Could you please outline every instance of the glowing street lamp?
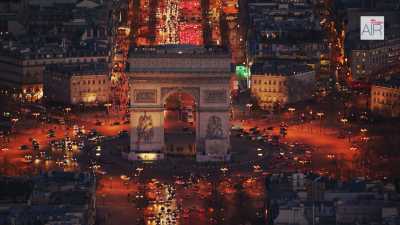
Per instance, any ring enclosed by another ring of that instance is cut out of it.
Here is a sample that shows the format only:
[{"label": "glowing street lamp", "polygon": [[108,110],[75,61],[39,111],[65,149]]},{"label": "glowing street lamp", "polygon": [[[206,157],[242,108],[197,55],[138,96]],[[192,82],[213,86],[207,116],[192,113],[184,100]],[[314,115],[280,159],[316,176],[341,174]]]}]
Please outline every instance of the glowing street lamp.
[{"label": "glowing street lamp", "polygon": [[318,112],[315,114],[319,117],[320,121],[320,134],[322,130],[322,118],[324,115],[324,113],[322,112]]},{"label": "glowing street lamp", "polygon": [[64,109],[67,114],[71,111],[71,108],[69,107],[67,107]]},{"label": "glowing street lamp", "polygon": [[104,106],[105,107],[107,108],[107,113],[109,113],[110,107],[113,105],[110,103],[105,103]]},{"label": "glowing street lamp", "polygon": [[[66,112],[66,117],[68,117],[70,111],[71,111],[71,108],[69,107],[64,108],[65,112]],[[65,118],[68,119],[68,118]],[[68,122],[66,121],[66,122]],[[66,124],[68,124],[66,123]]]},{"label": "glowing street lamp", "polygon": [[248,108],[249,115],[251,115],[251,107],[254,105],[249,103],[247,104],[246,105],[247,109]]},{"label": "glowing street lamp", "polygon": [[141,172],[145,169],[141,167],[137,167],[136,170],[137,174],[135,176],[139,177],[138,178],[139,180]]},{"label": "glowing street lamp", "polygon": [[20,120],[17,118],[13,118],[11,119],[12,125],[12,129],[10,130],[14,130],[15,128],[16,123]]}]

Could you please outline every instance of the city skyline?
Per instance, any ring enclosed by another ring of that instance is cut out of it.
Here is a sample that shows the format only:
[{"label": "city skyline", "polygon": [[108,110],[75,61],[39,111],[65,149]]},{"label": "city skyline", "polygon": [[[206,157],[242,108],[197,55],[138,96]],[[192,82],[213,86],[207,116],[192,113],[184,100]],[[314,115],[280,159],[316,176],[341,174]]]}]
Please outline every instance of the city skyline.
[{"label": "city skyline", "polygon": [[400,156],[400,2],[396,0],[60,0],[4,0],[0,5],[0,225],[51,225],[55,224],[104,225],[114,224],[163,225],[389,225],[400,224],[400,168],[397,164]]}]

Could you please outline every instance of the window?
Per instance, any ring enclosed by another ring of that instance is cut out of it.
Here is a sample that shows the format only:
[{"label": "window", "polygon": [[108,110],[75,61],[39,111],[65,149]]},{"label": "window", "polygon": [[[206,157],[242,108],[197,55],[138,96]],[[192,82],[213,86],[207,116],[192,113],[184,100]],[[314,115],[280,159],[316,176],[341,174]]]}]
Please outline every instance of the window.
[{"label": "window", "polygon": [[103,84],[105,84],[105,78],[103,81]]}]

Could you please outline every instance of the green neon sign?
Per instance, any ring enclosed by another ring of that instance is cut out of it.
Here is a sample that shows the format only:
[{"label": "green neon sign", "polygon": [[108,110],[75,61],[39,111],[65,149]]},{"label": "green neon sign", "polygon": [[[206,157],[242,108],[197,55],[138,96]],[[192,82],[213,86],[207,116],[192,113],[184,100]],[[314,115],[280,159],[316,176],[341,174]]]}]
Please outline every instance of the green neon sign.
[{"label": "green neon sign", "polygon": [[236,65],[236,76],[237,74],[238,78],[243,79],[248,79],[250,76],[251,75],[250,70],[248,67],[242,65],[238,65],[237,67]]}]

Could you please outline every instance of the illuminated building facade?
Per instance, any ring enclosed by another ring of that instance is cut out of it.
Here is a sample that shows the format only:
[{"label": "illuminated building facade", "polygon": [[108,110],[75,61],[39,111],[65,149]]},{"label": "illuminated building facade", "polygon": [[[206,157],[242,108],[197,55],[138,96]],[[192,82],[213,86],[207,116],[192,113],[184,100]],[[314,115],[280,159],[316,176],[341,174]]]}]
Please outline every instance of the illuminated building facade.
[{"label": "illuminated building facade", "polygon": [[400,116],[400,78],[392,78],[389,79],[378,81],[371,87],[371,94],[370,107],[371,111],[375,112],[375,113],[390,117],[396,117]]},{"label": "illuminated building facade", "polygon": [[44,93],[47,101],[73,105],[77,104],[96,105],[108,102],[110,94],[110,82],[108,77],[106,64],[102,63],[97,64],[93,63],[94,64],[68,65],[54,65],[47,68],[44,77]]},{"label": "illuminated building facade", "polygon": [[35,101],[40,100],[43,96],[43,76],[45,68],[50,65],[57,64],[78,64],[89,63],[104,62],[108,61],[108,57],[107,52],[97,52],[94,54],[89,51],[77,52],[73,54],[69,54],[59,53],[60,54],[41,52],[43,53],[25,51],[21,49],[17,49],[13,51],[0,50],[0,86],[7,90],[10,90],[13,95],[23,101]]},{"label": "illuminated building facade", "polygon": [[[351,52],[351,67],[353,79],[358,80],[372,80],[392,71],[389,70],[396,70],[400,63],[400,35],[397,33],[390,34],[387,32],[386,36],[386,40],[378,42],[369,41],[363,42],[358,42],[358,45],[353,48]],[[399,33],[400,29],[397,30]]]},{"label": "illuminated building facade", "polygon": [[279,65],[274,65],[266,67],[261,65],[254,65],[252,69],[251,84],[251,93],[257,100],[260,107],[265,110],[272,110],[276,107],[282,107],[289,103],[294,103],[310,99],[312,96],[315,84],[315,71],[309,69],[304,65],[296,65],[280,67]]}]

